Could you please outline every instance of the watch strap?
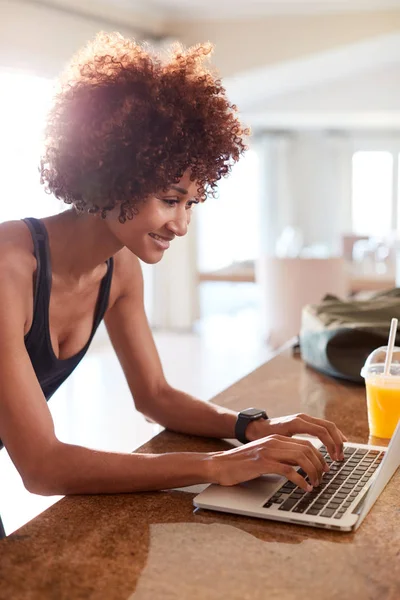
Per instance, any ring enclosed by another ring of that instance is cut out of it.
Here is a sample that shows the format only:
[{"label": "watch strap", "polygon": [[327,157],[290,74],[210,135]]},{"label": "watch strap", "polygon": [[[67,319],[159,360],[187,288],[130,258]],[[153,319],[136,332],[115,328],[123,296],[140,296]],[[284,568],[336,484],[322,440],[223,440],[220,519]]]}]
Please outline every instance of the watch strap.
[{"label": "watch strap", "polygon": [[246,414],[246,411],[243,411],[238,414],[237,420],[235,426],[235,436],[238,440],[244,444],[250,442],[246,437],[245,433],[248,426],[250,422],[257,420],[264,419],[268,419],[268,415],[265,411],[260,409],[259,414],[257,415],[250,415]]}]

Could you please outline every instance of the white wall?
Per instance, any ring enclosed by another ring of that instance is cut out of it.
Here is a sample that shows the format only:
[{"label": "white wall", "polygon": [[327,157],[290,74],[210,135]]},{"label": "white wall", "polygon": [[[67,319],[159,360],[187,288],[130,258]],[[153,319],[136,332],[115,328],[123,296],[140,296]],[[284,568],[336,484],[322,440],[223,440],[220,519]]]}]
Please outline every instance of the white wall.
[{"label": "white wall", "polygon": [[[400,74],[399,63],[395,65],[374,69],[367,73],[363,73],[341,78],[337,81],[326,83],[319,83],[308,86],[303,89],[293,91],[289,94],[280,94],[263,103],[262,110],[267,111],[277,111],[286,112],[294,110],[312,112],[331,112],[335,111],[346,112],[363,111],[399,110],[400,88]],[[395,58],[400,62],[400,56]]]},{"label": "white wall", "polygon": [[305,245],[325,243],[333,253],[339,251],[341,234],[351,229],[351,157],[352,147],[351,138],[343,134],[320,132],[278,132],[264,135],[263,158],[265,170],[263,214],[261,224],[262,254],[274,254],[276,241],[286,225],[297,228],[302,232]]},{"label": "white wall", "polygon": [[134,36],[135,32],[133,27],[124,27],[119,23],[114,25],[108,21],[104,21],[100,18],[80,16],[76,14],[69,14],[65,11],[18,0],[0,0],[0,67],[20,68],[47,77],[53,77],[57,75],[73,54],[99,31],[103,30],[110,31],[117,30],[125,35]]}]

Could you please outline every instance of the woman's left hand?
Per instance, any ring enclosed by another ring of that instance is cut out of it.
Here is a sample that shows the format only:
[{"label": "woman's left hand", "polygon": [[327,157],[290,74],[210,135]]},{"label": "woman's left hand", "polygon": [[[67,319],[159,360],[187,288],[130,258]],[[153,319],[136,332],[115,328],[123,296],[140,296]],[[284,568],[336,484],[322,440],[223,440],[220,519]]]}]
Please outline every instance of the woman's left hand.
[{"label": "woman's left hand", "polygon": [[297,434],[305,434],[317,437],[323,442],[333,460],[343,460],[343,442],[348,440],[333,422],[300,413],[298,414],[264,420],[259,420],[251,422],[247,427],[246,432],[246,438],[251,441],[275,434],[290,437]]}]

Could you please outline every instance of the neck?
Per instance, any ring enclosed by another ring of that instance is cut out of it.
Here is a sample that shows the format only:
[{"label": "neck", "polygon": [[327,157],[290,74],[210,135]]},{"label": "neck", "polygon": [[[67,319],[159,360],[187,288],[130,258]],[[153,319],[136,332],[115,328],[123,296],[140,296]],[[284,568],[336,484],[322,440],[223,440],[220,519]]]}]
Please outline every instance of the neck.
[{"label": "neck", "polygon": [[108,259],[119,251],[123,246],[110,230],[105,221],[98,216],[85,213],[80,214],[74,208],[43,220],[49,235],[49,239],[53,273],[61,277],[77,280],[90,275]]}]

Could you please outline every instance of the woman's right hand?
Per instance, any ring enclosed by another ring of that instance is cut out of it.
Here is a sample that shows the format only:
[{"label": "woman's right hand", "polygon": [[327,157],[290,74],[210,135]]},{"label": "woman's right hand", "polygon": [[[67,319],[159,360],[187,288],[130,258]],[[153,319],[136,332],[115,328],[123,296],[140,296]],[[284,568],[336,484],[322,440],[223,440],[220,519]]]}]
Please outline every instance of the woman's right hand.
[{"label": "woman's right hand", "polygon": [[225,486],[230,486],[254,479],[264,474],[276,474],[284,476],[298,486],[306,491],[311,491],[312,488],[302,475],[297,472],[296,467],[301,467],[308,477],[312,486],[316,487],[320,484],[323,474],[330,470],[321,453],[307,440],[277,435],[271,435],[266,437],[227,451],[212,453],[211,460],[212,482]]}]

